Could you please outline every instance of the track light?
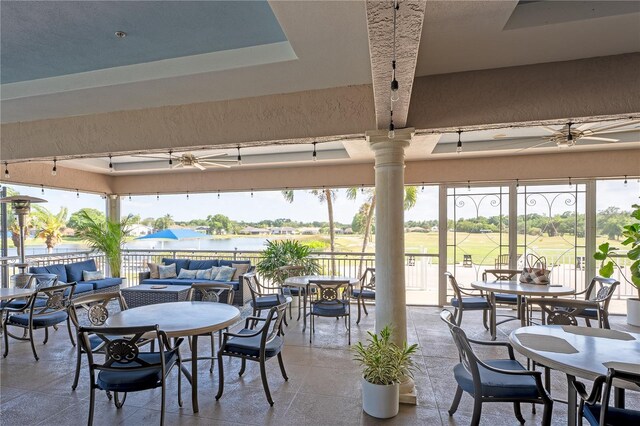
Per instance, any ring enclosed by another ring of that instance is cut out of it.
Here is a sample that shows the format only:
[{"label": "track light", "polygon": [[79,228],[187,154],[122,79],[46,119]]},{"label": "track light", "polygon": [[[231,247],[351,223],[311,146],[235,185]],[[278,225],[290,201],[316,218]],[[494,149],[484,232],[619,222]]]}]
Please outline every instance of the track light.
[{"label": "track light", "polygon": [[4,175],[5,179],[10,179],[10,175],[8,169],[8,164],[9,163],[5,162],[5,168]]},{"label": "track light", "polygon": [[462,146],[461,137],[462,131],[460,130],[457,131],[459,138],[457,144],[456,152],[459,154],[462,152]]},{"label": "track light", "polygon": [[317,155],[316,146],[317,142],[313,142],[313,152],[312,157],[313,161],[316,161],[317,159]]},{"label": "track light", "polygon": [[57,161],[54,157],[53,163],[53,167],[51,172],[52,176],[56,176],[57,174]]},{"label": "track light", "polygon": [[112,156],[113,155],[109,154],[109,166],[110,172],[113,172],[113,169]]},{"label": "track light", "polygon": [[237,161],[238,165],[242,165],[242,159],[240,151],[240,147],[238,145],[237,149],[238,153],[237,157]]}]

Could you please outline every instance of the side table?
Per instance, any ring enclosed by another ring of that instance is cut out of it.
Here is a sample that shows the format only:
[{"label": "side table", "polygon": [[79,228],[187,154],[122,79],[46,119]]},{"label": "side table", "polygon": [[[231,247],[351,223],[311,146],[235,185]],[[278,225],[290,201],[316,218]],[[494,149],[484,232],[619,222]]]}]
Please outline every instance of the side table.
[{"label": "side table", "polygon": [[155,285],[143,284],[120,289],[129,309],[132,308],[149,305],[163,303],[178,302],[185,301],[191,286],[173,285],[168,285],[163,288],[151,288],[159,286]]}]

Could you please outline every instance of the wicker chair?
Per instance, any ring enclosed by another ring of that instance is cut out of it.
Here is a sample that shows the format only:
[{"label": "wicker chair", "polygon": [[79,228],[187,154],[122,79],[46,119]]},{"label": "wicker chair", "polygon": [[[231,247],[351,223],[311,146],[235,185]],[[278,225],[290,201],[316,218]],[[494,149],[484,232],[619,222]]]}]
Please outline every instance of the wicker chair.
[{"label": "wicker chair", "polygon": [[[2,325],[4,336],[5,349],[3,357],[8,356],[9,346],[9,336],[18,340],[29,340],[36,362],[39,358],[34,344],[34,330],[45,328],[45,334],[44,345],[48,340],[48,328],[66,321],[71,342],[75,345],[67,311],[72,298],[76,283],[66,284],[40,288],[30,297],[26,305],[16,308],[5,307],[3,310],[4,314]],[[8,326],[24,329],[26,335],[19,337],[9,332]]]},{"label": "wicker chair", "polygon": [[454,308],[454,317],[456,323],[459,327],[462,321],[463,311],[482,310],[483,312],[483,322],[484,326],[488,331],[489,327],[487,320],[488,314],[491,310],[491,305],[486,297],[481,293],[473,293],[477,290],[460,287],[455,278],[451,273],[445,271],[445,275],[448,279],[454,292],[454,296],[451,300],[451,304]]},{"label": "wicker chair", "polygon": [[[235,293],[232,285],[219,283],[212,284],[206,283],[193,283],[187,296],[187,300],[194,301],[203,301],[223,303],[232,305],[233,303]],[[214,332],[209,333],[211,344],[211,357],[200,357],[197,359],[211,359],[210,373],[214,372],[213,371],[214,360],[216,359],[214,337]],[[219,330],[219,345],[222,341],[222,330]],[[191,347],[191,340],[188,341]],[[228,327],[224,330],[228,331]]]}]

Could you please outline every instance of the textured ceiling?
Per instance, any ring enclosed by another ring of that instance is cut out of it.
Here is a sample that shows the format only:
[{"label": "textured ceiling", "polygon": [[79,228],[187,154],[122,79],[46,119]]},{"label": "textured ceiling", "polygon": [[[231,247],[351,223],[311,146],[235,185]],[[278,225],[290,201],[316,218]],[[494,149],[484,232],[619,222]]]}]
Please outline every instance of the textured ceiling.
[{"label": "textured ceiling", "polygon": [[[0,33],[1,38],[2,84],[64,75],[201,54],[231,50],[287,41],[285,36],[267,1],[169,1],[155,2],[133,1],[51,1],[2,1]],[[127,37],[121,40],[115,36],[115,31],[126,31]]]}]

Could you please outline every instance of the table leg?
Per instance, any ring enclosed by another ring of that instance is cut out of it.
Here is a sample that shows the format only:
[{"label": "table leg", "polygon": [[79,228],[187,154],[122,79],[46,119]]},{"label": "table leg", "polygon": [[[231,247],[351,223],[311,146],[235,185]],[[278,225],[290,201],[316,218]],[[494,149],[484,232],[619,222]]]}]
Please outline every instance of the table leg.
[{"label": "table leg", "polygon": [[577,393],[572,383],[574,377],[567,374],[567,405],[568,403],[567,412],[567,426],[576,426],[577,418],[577,411],[576,407],[577,403]]},{"label": "table leg", "polygon": [[191,350],[192,352],[191,356],[192,372],[191,376],[192,396],[192,404],[193,412],[196,413],[199,411],[198,402],[198,391],[197,387],[198,375],[198,361],[197,346],[198,336],[194,335],[192,338],[192,346]]},{"label": "table leg", "polygon": [[491,315],[490,322],[490,326],[491,340],[496,340],[497,334],[497,324],[496,326],[497,319],[496,308],[497,310],[496,303],[495,294],[494,292],[490,292]]},{"label": "table leg", "polygon": [[623,388],[614,387],[614,407],[624,409],[625,407],[625,389]]},{"label": "table leg", "polygon": [[303,298],[303,333],[306,329],[307,317],[306,313],[307,305],[307,299],[310,288],[311,287],[307,285],[305,289],[305,290]]}]

